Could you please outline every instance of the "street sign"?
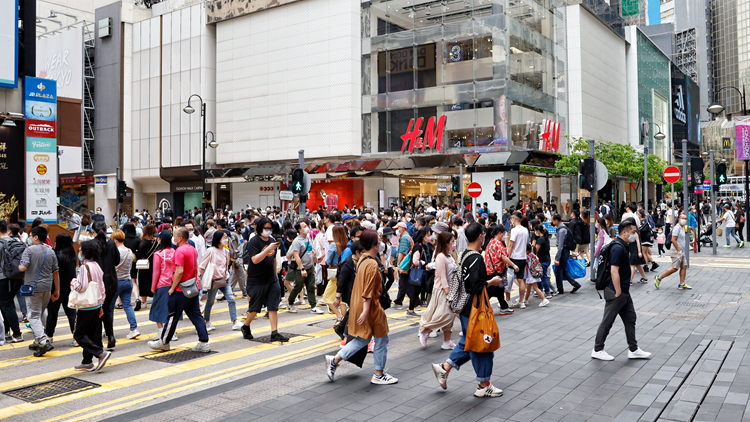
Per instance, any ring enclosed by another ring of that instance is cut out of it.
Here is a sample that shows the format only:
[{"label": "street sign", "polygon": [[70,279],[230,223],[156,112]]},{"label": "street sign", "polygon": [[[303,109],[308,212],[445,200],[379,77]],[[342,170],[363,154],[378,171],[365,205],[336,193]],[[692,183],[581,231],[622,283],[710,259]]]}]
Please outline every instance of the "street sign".
[{"label": "street sign", "polygon": [[279,196],[281,201],[292,201],[294,195],[292,191],[285,190],[281,190],[283,191],[280,191]]},{"label": "street sign", "polygon": [[482,191],[482,188],[480,184],[476,182],[472,182],[468,187],[467,190],[469,195],[473,198],[477,198],[481,195]]},{"label": "street sign", "polygon": [[670,166],[665,169],[663,174],[664,178],[667,183],[673,183],[677,182],[680,178],[681,176],[680,172],[678,168],[674,166]]}]

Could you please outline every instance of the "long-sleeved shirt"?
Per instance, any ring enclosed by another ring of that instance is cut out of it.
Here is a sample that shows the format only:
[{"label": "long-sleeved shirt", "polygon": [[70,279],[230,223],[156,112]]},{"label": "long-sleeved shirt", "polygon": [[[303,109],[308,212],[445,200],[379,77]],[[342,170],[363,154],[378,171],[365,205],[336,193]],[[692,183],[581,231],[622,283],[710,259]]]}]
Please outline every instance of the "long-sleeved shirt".
[{"label": "long-sleeved shirt", "polygon": [[557,239],[556,240],[557,251],[555,257],[555,261],[559,261],[561,257],[564,247],[565,238],[568,234],[568,230],[564,224],[560,224],[557,228],[556,235]]},{"label": "long-sleeved shirt", "polygon": [[209,261],[213,262],[215,266],[213,280],[224,280],[228,279],[228,272],[227,272],[229,256],[229,251],[225,248],[214,248],[212,247],[207,250],[200,263],[198,272],[202,275],[208,265]]},{"label": "long-sleeved shirt", "polygon": [[438,288],[443,289],[449,288],[449,275],[452,273],[451,266],[455,267],[455,264],[452,259],[442,253],[436,254],[435,263],[435,271],[434,288]]},{"label": "long-sleeved shirt", "polygon": [[80,265],[77,278],[71,280],[71,289],[78,291],[85,291],[89,285],[89,280],[93,283],[97,283],[99,288],[99,297],[97,301],[97,306],[80,310],[90,310],[100,308],[104,302],[106,295],[105,287],[103,279],[103,271],[96,261],[90,260],[84,260]]},{"label": "long-sleeved shirt", "polygon": [[153,260],[152,291],[156,291],[158,288],[172,285],[174,272],[174,249],[170,248],[157,251],[154,255]]},{"label": "long-sleeved shirt", "polygon": [[487,274],[484,260],[480,254],[474,254],[466,258],[463,265],[462,272],[465,290],[469,296],[469,300],[461,313],[462,316],[470,317],[471,310],[474,296],[482,293],[483,288],[487,285],[487,281],[491,278]]},{"label": "long-sleeved shirt", "polygon": [[351,295],[356,273],[355,268],[355,263],[354,263],[351,255],[339,266],[337,277],[337,293],[342,294],[342,301],[347,304],[349,304],[351,299]]}]

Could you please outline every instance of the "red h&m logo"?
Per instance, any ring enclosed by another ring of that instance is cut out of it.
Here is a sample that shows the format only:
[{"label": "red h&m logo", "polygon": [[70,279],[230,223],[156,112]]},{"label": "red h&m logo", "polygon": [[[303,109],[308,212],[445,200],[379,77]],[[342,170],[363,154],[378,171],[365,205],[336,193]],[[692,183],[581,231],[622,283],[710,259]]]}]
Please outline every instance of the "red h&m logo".
[{"label": "red h&m logo", "polygon": [[446,118],[444,115],[439,117],[437,124],[435,126],[435,117],[429,117],[425,131],[425,138],[420,137],[422,132],[420,128],[424,119],[421,117],[417,119],[416,125],[414,125],[414,118],[410,120],[406,133],[401,136],[403,143],[401,153],[404,153],[408,143],[408,152],[413,153],[415,147],[424,151],[425,147],[427,146],[434,151],[441,151],[442,141]]},{"label": "red h&m logo", "polygon": [[560,124],[549,120],[543,119],[542,124],[542,140],[540,140],[540,145],[539,149],[543,151],[555,152],[559,152],[560,130]]}]

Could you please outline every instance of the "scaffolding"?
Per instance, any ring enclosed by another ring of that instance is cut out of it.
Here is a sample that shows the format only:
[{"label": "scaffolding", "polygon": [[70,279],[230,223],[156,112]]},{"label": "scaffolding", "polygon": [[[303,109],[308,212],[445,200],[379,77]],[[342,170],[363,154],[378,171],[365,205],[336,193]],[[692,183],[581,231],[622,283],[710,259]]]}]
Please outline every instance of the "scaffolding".
[{"label": "scaffolding", "polygon": [[698,80],[697,46],[697,33],[695,28],[691,28],[675,34],[675,49],[674,60],[676,65],[682,72],[691,77],[694,81]]},{"label": "scaffolding", "polygon": [[83,123],[83,171],[94,171],[93,157],[94,155],[94,93],[94,59],[95,43],[94,22],[84,22],[83,28],[84,56]]}]

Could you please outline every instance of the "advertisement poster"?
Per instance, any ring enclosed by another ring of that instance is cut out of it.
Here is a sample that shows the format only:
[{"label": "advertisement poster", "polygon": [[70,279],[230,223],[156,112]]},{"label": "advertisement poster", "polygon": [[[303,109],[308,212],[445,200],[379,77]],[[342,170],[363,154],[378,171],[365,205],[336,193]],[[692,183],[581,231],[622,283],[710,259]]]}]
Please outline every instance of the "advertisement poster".
[{"label": "advertisement poster", "polygon": [[24,128],[19,125],[15,127],[2,127],[5,136],[0,141],[0,218],[10,222],[15,222],[26,217],[25,206],[24,184],[18,182],[24,179],[24,161],[17,158],[22,157],[25,149],[24,138]]},{"label": "advertisement poster", "polygon": [[25,77],[24,107],[25,115],[27,119],[26,129],[26,218],[29,222],[40,217],[44,219],[45,223],[57,223],[57,206],[56,202],[58,179],[56,129],[56,111],[57,87],[55,81],[45,79]]},{"label": "advertisement poster", "polygon": [[750,160],[750,118],[744,117],[746,118],[741,118],[735,121],[736,135],[736,161],[745,161]]},{"label": "advertisement poster", "polygon": [[78,99],[82,99],[83,85],[83,28],[74,28],[64,32],[37,40],[36,47],[36,71],[39,78],[57,81],[57,96]]},{"label": "advertisement poster", "polygon": [[[0,15],[0,57],[3,57],[0,61],[0,86],[12,88],[17,88],[18,84],[18,0],[0,0],[0,10],[4,11]],[[14,13],[8,11],[16,11]]]}]

